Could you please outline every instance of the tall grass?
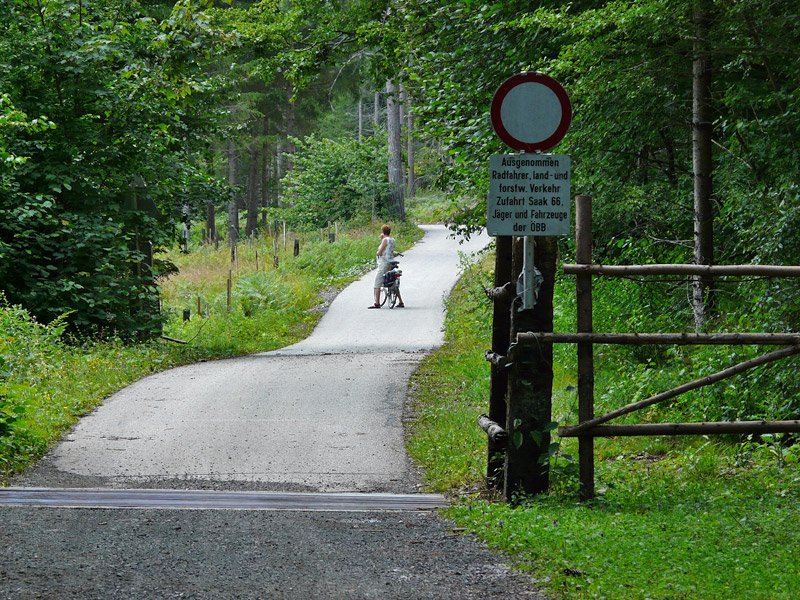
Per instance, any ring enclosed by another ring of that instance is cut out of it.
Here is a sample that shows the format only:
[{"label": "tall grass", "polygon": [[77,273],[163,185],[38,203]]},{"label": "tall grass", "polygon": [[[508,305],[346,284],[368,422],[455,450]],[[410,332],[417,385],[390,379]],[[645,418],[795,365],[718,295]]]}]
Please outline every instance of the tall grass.
[{"label": "tall grass", "polygon": [[[793,600],[800,586],[797,549],[800,545],[800,448],[787,436],[763,436],[759,438],[645,438],[597,439],[596,468],[599,496],[593,503],[581,503],[577,496],[576,440],[564,438],[551,466],[551,491],[548,495],[526,499],[516,508],[492,500],[485,492],[486,437],[476,424],[478,414],[487,410],[489,368],[482,355],[490,343],[490,307],[480,289],[488,284],[493,261],[490,255],[467,271],[448,302],[447,343],[424,361],[414,380],[414,405],[417,418],[410,428],[409,451],[422,466],[430,489],[451,493],[457,500],[444,514],[509,556],[519,567],[530,572],[533,582],[551,598],[635,600],[655,599],[728,600],[736,599]],[[674,365],[632,352],[598,351],[596,392],[604,408],[617,406],[653,389],[660,391],[685,380],[687,364],[680,360]],[[576,421],[575,348],[561,344],[555,348],[553,415],[559,422]],[[624,330],[628,322],[611,320],[629,305],[630,289],[608,285],[597,294],[603,303],[595,312],[603,325]],[[574,331],[574,282],[565,278],[556,285],[555,318],[557,331]],[[662,413],[643,413],[630,419],[662,419],[679,411],[699,411],[699,406],[661,408]],[[654,370],[658,377],[630,381],[628,374]],[[643,359],[650,369],[637,367]]]}]

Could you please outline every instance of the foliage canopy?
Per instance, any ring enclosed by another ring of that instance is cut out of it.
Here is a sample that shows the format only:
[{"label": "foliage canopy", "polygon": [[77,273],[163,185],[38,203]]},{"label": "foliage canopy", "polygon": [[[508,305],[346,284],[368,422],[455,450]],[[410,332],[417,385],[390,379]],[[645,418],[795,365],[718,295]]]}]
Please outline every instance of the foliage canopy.
[{"label": "foliage canopy", "polygon": [[360,142],[356,140],[336,141],[312,136],[302,140],[298,140],[295,167],[284,180],[284,197],[291,207],[287,212],[293,221],[303,226],[322,227],[331,221],[368,220],[372,215],[379,216],[388,208],[389,188],[386,172],[386,148],[385,141],[373,138]]},{"label": "foliage canopy", "polygon": [[[573,156],[573,190],[594,195],[596,260],[627,262],[685,262],[691,259],[692,126],[691,87],[695,3],[688,0],[543,2],[452,0],[326,2],[311,0],[218,3],[195,0],[138,3],[130,0],[101,0],[88,4],[62,0],[41,4],[18,0],[0,5],[0,23],[8,33],[0,42],[0,160],[0,215],[0,278],[11,302],[21,302],[45,321],[71,310],[73,329],[129,332],[158,325],[138,308],[155,299],[152,278],[167,267],[157,262],[140,277],[132,274],[148,253],[134,250],[137,237],[159,248],[167,244],[184,207],[199,209],[231,197],[210,167],[225,138],[244,144],[285,134],[281,124],[302,94],[314,95],[314,110],[301,114],[303,134],[342,78],[379,89],[388,78],[402,83],[412,97],[419,141],[442,168],[437,185],[454,197],[485,195],[488,182],[487,156],[506,151],[492,131],[488,116],[491,98],[501,81],[518,71],[537,70],[552,74],[568,89],[574,105],[574,121],[566,138],[555,150]],[[711,20],[706,44],[713,67],[715,254],[720,262],[797,263],[800,259],[797,165],[799,15],[794,2],[717,0],[708,3]],[[284,188],[298,200],[293,212],[310,224],[365,212],[369,180],[382,181],[373,147],[298,138],[299,156]],[[134,180],[147,183],[135,191],[139,201],[152,200],[164,216],[161,221],[126,209]],[[454,223],[466,229],[481,227],[485,218],[483,201],[455,216]],[[789,327],[791,302],[775,327]],[[274,132],[257,133],[262,117]],[[331,170],[322,172],[315,153]]]},{"label": "foliage canopy", "polygon": [[[136,2],[109,0],[90,3],[55,1],[45,4],[17,1],[0,5],[0,68],[4,117],[0,126],[0,148],[5,159],[0,176],[0,280],[10,303],[21,303],[44,322],[68,313],[71,329],[83,333],[115,333],[123,336],[146,335],[159,328],[154,280],[167,266],[148,257],[171,241],[171,226],[181,206],[213,193],[215,186],[201,160],[214,128],[215,107],[208,98],[218,84],[207,72],[214,53],[224,38],[189,1],[177,2],[169,15],[160,21],[146,14]],[[154,203],[162,214],[129,209],[135,199],[139,205]]]}]

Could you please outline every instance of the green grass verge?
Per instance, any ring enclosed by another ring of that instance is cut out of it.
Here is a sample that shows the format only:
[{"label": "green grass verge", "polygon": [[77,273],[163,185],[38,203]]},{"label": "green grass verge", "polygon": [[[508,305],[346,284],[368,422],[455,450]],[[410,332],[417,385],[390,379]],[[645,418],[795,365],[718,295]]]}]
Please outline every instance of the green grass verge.
[{"label": "green grass verge", "polygon": [[[445,515],[507,555],[551,598],[576,599],[729,600],[733,599],[788,600],[799,598],[800,498],[800,447],[717,438],[636,438],[597,440],[597,479],[600,495],[592,504],[577,501],[576,441],[561,440],[562,446],[551,466],[551,494],[527,499],[518,508],[492,501],[483,490],[487,442],[475,419],[487,410],[489,368],[482,355],[490,343],[490,307],[481,292],[489,283],[493,260],[490,256],[467,272],[448,301],[445,346],[426,359],[413,380],[415,421],[409,429],[408,451],[423,467],[430,489],[452,494],[456,499]],[[553,414],[562,421],[575,413],[574,347],[557,347]],[[572,283],[557,285],[556,320],[562,330],[571,330]],[[608,370],[599,381],[613,381],[616,364],[598,362]]]},{"label": "green grass verge", "polygon": [[[341,229],[336,243],[328,243],[320,233],[303,236],[299,258],[293,256],[293,234],[289,239],[285,253],[280,239],[277,268],[273,256],[273,239],[264,239],[240,245],[237,260],[231,264],[229,247],[193,247],[189,254],[175,253],[173,257],[181,272],[161,284],[164,311],[168,318],[164,331],[166,336],[188,342],[184,345],[162,340],[133,344],[112,340],[67,344],[62,338],[60,324],[40,325],[22,309],[5,305],[0,296],[0,486],[38,459],[80,418],[112,393],[150,373],[203,360],[225,358],[281,348],[308,336],[322,313],[317,309],[323,290],[342,287],[373,267],[379,239],[379,225]],[[400,250],[410,247],[423,233],[413,225],[399,225],[392,229]],[[227,279],[230,270],[233,282],[231,309],[227,309]],[[192,320],[183,322],[183,309],[190,309]],[[197,315],[198,297],[202,308]]]}]

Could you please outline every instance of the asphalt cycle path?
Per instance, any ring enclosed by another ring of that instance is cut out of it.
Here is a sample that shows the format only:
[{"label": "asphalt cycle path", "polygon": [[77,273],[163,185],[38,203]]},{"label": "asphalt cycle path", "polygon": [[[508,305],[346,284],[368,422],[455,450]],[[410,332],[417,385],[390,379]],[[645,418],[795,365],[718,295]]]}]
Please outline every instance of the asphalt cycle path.
[{"label": "asphalt cycle path", "polygon": [[460,245],[443,226],[427,226],[425,237],[400,259],[403,272],[400,288],[406,308],[367,310],[373,297],[374,271],[347,287],[337,296],[311,335],[299,343],[281,350],[228,360],[201,363],[154,374],[115,394],[91,415],[83,419],[50,457],[51,472],[79,481],[82,476],[91,485],[131,486],[186,487],[185,481],[203,487],[205,482],[247,482],[247,488],[318,492],[414,492],[417,484],[404,451],[403,414],[408,380],[425,353],[443,342],[443,299],[458,279],[460,254],[470,254],[486,246],[487,238],[480,236]]},{"label": "asphalt cycle path", "polygon": [[502,561],[469,536],[457,535],[429,508],[443,504],[440,496],[420,494],[417,473],[404,451],[403,419],[409,378],[425,354],[442,343],[443,299],[458,279],[460,256],[481,250],[489,240],[482,235],[460,244],[443,226],[424,226],[426,236],[401,258],[401,290],[406,308],[367,310],[373,299],[374,270],[339,293],[310,337],[288,348],[235,359],[201,363],[151,375],[115,394],[89,415],[36,467],[0,494],[0,598],[143,598],[166,597],[207,598],[465,598],[526,598],[537,597],[524,578],[509,571]]}]

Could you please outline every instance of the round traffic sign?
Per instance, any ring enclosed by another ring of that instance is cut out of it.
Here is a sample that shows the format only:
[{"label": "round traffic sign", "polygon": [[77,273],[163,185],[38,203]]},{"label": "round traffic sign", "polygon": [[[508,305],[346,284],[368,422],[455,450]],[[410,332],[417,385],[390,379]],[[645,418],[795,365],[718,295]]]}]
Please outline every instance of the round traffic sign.
[{"label": "round traffic sign", "polygon": [[572,113],[571,103],[566,92],[559,82],[549,76],[539,73],[522,73],[509,78],[499,87],[493,98],[490,111],[492,125],[499,138],[512,149],[528,152],[547,150],[558,144],[566,133],[571,123]]}]

